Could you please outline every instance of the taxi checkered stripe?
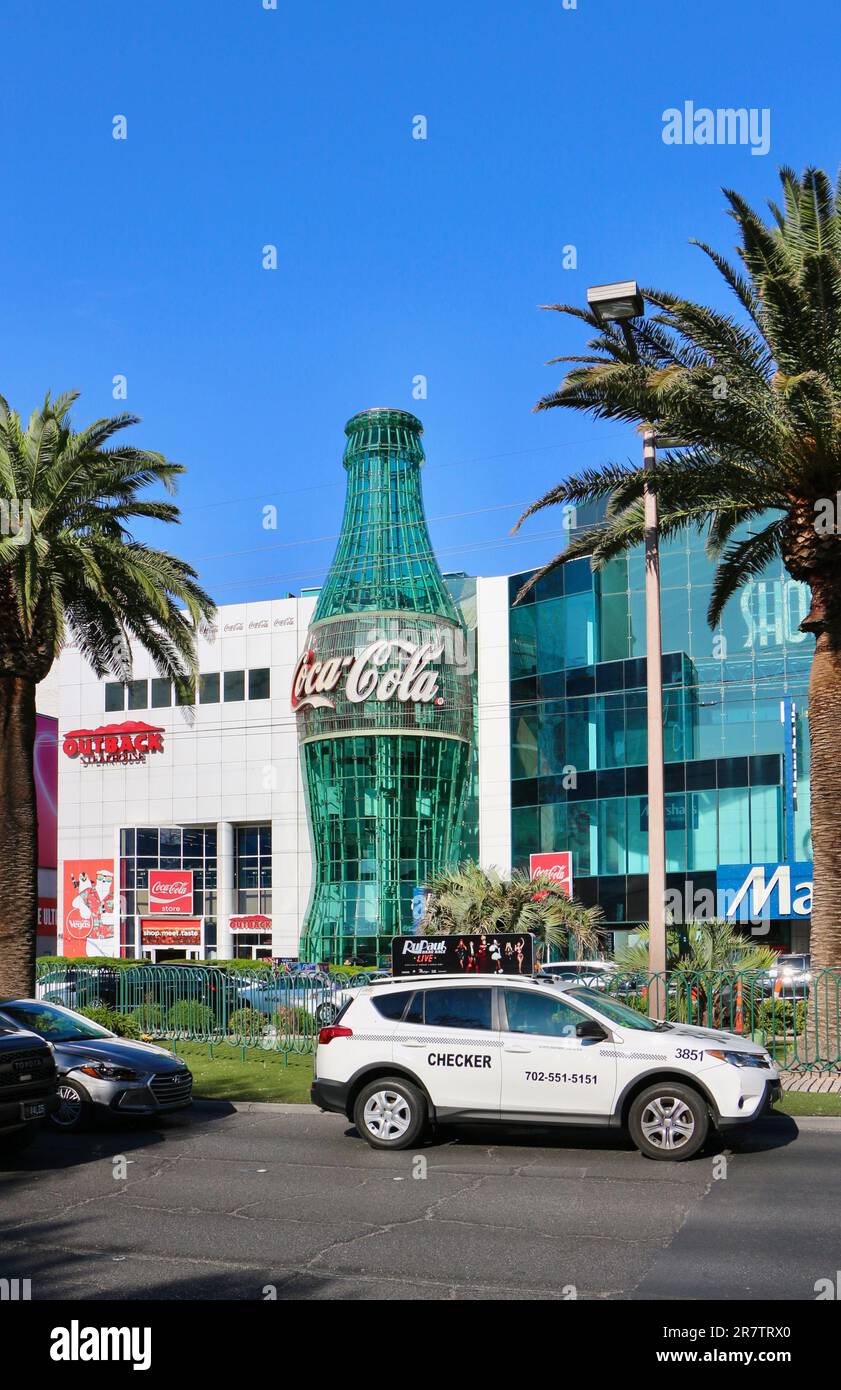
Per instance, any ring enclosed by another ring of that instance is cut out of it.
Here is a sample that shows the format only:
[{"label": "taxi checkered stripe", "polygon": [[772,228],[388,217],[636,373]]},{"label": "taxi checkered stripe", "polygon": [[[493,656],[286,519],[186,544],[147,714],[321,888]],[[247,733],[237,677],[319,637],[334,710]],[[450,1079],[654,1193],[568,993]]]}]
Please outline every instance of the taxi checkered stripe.
[{"label": "taxi checkered stripe", "polygon": [[390,1034],[375,1034],[353,1031],[353,1038],[360,1041],[393,1043],[402,1042],[412,1042],[426,1044],[440,1047],[445,1045],[474,1048],[478,1047],[495,1048],[501,1048],[503,1044],[501,1039],[490,1039],[484,1036],[480,1039],[476,1038],[465,1038],[449,1036],[439,1037],[421,1037],[417,1035],[405,1034],[400,1035]]},{"label": "taxi checkered stripe", "polygon": [[659,1060],[667,1060],[667,1054],[663,1053],[651,1053],[645,1052],[627,1051],[616,1049],[599,1049],[599,1055],[603,1057],[626,1060]]}]

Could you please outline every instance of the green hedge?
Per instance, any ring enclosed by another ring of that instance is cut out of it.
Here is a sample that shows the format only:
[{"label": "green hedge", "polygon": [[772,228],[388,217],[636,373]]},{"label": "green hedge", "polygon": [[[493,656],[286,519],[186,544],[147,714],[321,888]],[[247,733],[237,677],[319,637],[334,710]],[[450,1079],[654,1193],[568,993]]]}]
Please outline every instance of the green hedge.
[{"label": "green hedge", "polygon": [[800,1035],[805,1031],[806,1015],[806,1001],[800,1001],[773,999],[766,999],[758,1005],[753,1014],[753,1029],[763,1031],[767,1037]]},{"label": "green hedge", "polygon": [[78,1012],[121,1037],[132,1039],[139,1039],[142,1031],[140,1024],[134,1017],[120,1013],[106,1006],[83,1007]]},{"label": "green hedge", "polygon": [[316,1033],[320,1026],[312,1014],[302,1007],[298,1006],[291,1006],[280,1010],[272,1017],[272,1024],[281,1036],[299,1035],[310,1036]]},{"label": "green hedge", "polygon": [[166,1017],[167,1026],[174,1031],[200,1034],[212,1032],[218,1027],[215,1012],[211,1007],[196,1000],[186,1000],[182,999],[171,1006]]}]

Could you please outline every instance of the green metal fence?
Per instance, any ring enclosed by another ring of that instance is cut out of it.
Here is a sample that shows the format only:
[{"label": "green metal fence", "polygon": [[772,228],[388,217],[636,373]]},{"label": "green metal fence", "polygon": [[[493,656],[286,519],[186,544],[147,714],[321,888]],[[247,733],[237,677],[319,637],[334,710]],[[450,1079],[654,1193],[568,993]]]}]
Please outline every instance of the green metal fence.
[{"label": "green metal fence", "polygon": [[789,1070],[836,1070],[841,1068],[841,971],[804,972],[792,976],[766,971],[674,971],[662,973],[612,974],[600,986],[632,1007],[668,1021],[716,1029],[742,1036],[764,1045],[780,1067]]},{"label": "green metal fence", "polygon": [[[78,1009],[109,1007],[128,1021],[128,1027],[142,1037],[201,1042],[228,1041],[240,1047],[262,1048],[288,1054],[313,1052],[319,1029],[334,1020],[346,998],[348,988],[368,983],[368,976],[257,970],[252,973],[206,965],[101,967],[84,965],[38,967],[38,996]],[[789,1070],[841,1070],[841,971],[824,971],[788,977],[767,972],[695,972],[676,970],[663,974],[614,972],[578,981],[605,992],[647,1015],[653,1003],[657,1017],[673,1022],[718,1029],[763,1043],[781,1068]]]},{"label": "green metal fence", "polygon": [[109,1008],[124,1018],[129,1032],[145,1038],[203,1042],[226,1041],[241,1047],[257,1047],[285,1053],[313,1053],[318,1030],[335,1019],[350,984],[367,983],[367,976],[332,977],[328,975],[259,970],[253,973],[200,965],[180,967],[140,964],[121,968],[88,966],[44,967],[37,970],[38,996],[74,1009]]}]

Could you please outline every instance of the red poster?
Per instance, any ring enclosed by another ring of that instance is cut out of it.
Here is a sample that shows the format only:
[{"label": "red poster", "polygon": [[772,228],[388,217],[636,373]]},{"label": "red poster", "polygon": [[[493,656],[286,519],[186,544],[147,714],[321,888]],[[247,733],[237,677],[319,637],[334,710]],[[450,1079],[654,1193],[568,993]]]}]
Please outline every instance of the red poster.
[{"label": "red poster", "polygon": [[202,947],[202,925],[199,919],[182,919],[176,922],[168,923],[155,919],[142,918],[140,923],[141,931],[141,945],[149,947],[154,946],[179,946]]},{"label": "red poster", "polygon": [[63,867],[63,954],[70,957],[91,956],[117,957],[120,953],[118,932],[119,906],[114,883],[114,859],[65,860]]},{"label": "red poster", "polygon": [[177,870],[149,869],[149,908],[150,914],[166,916],[181,916],[190,914],[193,909],[193,870]]},{"label": "red poster", "polygon": [[530,874],[532,878],[544,877],[560,885],[567,896],[572,897],[572,857],[569,851],[544,853],[534,853],[530,855]]},{"label": "red poster", "polygon": [[38,955],[48,955],[56,953],[57,939],[57,906],[55,898],[49,899],[38,897],[37,949]]}]

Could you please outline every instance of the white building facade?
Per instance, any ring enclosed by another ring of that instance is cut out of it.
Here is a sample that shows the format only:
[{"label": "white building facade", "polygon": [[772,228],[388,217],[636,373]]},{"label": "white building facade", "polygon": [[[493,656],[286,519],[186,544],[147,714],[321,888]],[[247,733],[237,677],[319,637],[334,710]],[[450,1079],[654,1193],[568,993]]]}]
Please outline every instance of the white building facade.
[{"label": "white building facade", "polygon": [[[135,649],[131,682],[97,679],[75,647],[65,649],[58,664],[59,766],[58,901],[59,953],[76,956],[136,955],[160,962],[174,958],[296,958],[311,885],[311,848],[294,713],[289,705],[292,678],[315,604],[314,595],[220,607],[214,629],[198,641],[198,688],[180,689],[160,678],[146,654]],[[511,869],[508,614],[507,579],[476,579],[478,690],[477,714],[479,855],[483,863]]]}]

